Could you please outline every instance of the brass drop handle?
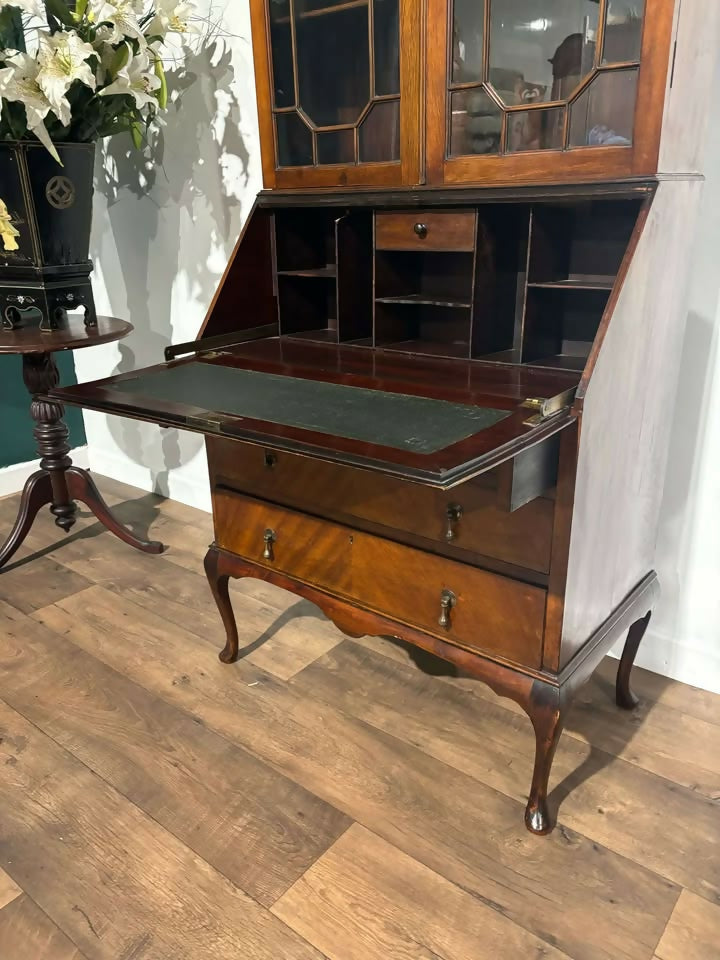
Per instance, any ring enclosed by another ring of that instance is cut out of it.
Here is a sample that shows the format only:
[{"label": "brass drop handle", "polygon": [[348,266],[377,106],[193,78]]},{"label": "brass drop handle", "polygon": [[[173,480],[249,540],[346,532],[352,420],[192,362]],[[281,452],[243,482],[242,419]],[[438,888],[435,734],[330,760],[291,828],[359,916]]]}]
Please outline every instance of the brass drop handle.
[{"label": "brass drop handle", "polygon": [[263,558],[267,560],[274,561],[274,556],[273,545],[277,538],[275,532],[271,529],[267,528],[264,533],[264,545]]},{"label": "brass drop handle", "polygon": [[456,605],[457,599],[454,593],[448,589],[444,589],[441,594],[440,605],[440,616],[438,622],[441,627],[447,629],[451,626],[450,617],[450,610]]},{"label": "brass drop handle", "polygon": [[427,225],[421,222],[414,223],[414,231],[417,236],[421,239],[427,238],[428,230]]},{"label": "brass drop handle", "polygon": [[457,536],[456,526],[463,514],[463,509],[462,505],[453,503],[448,505],[446,510],[447,526],[445,537],[447,541],[453,541]]},{"label": "brass drop handle", "polygon": [[277,462],[277,457],[273,452],[266,451],[264,455],[264,464],[266,468],[270,469],[274,468]]}]

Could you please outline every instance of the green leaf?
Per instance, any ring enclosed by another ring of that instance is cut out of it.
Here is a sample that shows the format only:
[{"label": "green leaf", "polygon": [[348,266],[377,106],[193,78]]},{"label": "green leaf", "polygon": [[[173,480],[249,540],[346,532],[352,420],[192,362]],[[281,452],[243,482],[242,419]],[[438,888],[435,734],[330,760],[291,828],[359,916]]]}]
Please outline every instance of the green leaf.
[{"label": "green leaf", "polygon": [[163,65],[161,61],[157,59],[154,64],[154,71],[160,82],[160,86],[155,94],[160,109],[166,109],[168,102],[168,91],[167,80]]},{"label": "green leaf", "polygon": [[130,129],[132,139],[134,145],[137,150],[142,150],[143,146],[143,126],[141,122],[135,120],[131,122]]},{"label": "green leaf", "polygon": [[20,9],[16,7],[4,7],[0,12],[0,49],[11,49],[24,52],[26,48],[21,13]]},{"label": "green leaf", "polygon": [[75,21],[70,11],[63,0],[44,0],[44,4],[49,17],[52,17],[64,25],[70,27],[75,27]]},{"label": "green leaf", "polygon": [[75,7],[75,20],[80,21],[84,17],[88,4],[88,0],[77,0]]},{"label": "green leaf", "polygon": [[108,74],[113,81],[118,74],[127,64],[130,58],[130,49],[126,43],[122,43],[115,51],[113,58],[108,68]]}]

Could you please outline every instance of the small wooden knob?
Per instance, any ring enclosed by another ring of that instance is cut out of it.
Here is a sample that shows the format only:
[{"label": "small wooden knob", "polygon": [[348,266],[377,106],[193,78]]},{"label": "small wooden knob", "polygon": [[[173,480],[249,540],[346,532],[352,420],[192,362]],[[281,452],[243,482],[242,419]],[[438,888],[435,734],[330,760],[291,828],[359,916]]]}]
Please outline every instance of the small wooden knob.
[{"label": "small wooden knob", "polygon": [[422,239],[426,238],[428,233],[427,225],[421,222],[417,222],[414,226],[414,231],[417,236]]}]

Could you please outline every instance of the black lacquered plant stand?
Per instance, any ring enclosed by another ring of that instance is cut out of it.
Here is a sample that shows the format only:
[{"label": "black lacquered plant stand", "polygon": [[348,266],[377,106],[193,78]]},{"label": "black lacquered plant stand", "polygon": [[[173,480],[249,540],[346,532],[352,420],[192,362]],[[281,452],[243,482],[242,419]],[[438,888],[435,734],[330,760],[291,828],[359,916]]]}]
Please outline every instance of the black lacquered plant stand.
[{"label": "black lacquered plant stand", "polygon": [[0,568],[8,562],[24,541],[39,511],[49,505],[58,527],[67,532],[74,526],[77,510],[76,500],[84,503],[102,524],[116,536],[136,549],[152,554],[163,553],[164,547],[160,542],[140,540],[129,529],[118,522],[105,502],[89,472],[73,465],[69,455],[69,431],[64,419],[64,407],[59,403],[46,399],[47,393],[59,385],[59,375],[53,353],[63,350],[77,349],[122,339],[132,331],[132,325],[116,318],[99,317],[97,326],[86,327],[82,319],[71,318],[58,329],[51,332],[40,331],[37,326],[20,328],[0,333],[0,354],[21,354],[23,361],[23,380],[31,396],[31,415],[35,423],[34,433],[40,458],[40,469],[25,482],[18,518],[4,545],[0,549]]}]

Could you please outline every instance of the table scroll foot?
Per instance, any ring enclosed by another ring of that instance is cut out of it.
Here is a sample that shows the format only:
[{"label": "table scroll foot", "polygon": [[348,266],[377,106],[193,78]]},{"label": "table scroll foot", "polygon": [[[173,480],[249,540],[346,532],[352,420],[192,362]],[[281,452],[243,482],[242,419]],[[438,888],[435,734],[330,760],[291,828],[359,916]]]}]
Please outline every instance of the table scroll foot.
[{"label": "table scroll foot", "polygon": [[0,569],[4,566],[13,556],[26,538],[39,511],[42,507],[52,503],[53,496],[51,483],[49,475],[44,471],[38,471],[27,479],[22,496],[20,510],[14,526],[4,545],[0,549]]},{"label": "table scroll foot", "polygon": [[67,484],[71,500],[80,500],[110,532],[127,544],[143,552],[156,555],[162,553],[165,548],[161,542],[143,540],[135,536],[129,529],[118,522],[103,499],[93,479],[87,471],[76,467],[70,467],[66,472]]}]

